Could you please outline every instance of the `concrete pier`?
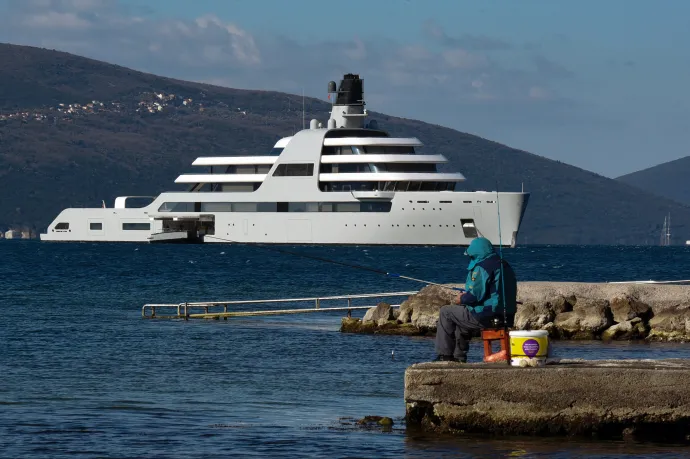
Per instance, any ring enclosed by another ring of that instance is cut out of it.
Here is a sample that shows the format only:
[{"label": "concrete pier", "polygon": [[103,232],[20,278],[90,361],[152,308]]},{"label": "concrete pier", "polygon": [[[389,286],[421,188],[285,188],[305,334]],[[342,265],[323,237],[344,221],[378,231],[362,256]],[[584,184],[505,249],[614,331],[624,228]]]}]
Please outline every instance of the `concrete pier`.
[{"label": "concrete pier", "polygon": [[690,443],[690,360],[664,360],[646,360],[600,361],[566,360],[539,368],[521,368],[500,364],[463,364],[452,362],[435,362],[415,364],[407,369],[405,376],[406,419],[408,428],[447,433],[472,433],[496,435],[563,436],[581,436]]}]

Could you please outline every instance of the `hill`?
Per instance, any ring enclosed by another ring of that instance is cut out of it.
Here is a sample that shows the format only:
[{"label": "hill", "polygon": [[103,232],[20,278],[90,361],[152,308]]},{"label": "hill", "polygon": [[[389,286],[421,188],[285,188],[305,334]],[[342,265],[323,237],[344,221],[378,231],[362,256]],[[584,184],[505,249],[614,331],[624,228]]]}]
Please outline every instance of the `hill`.
[{"label": "hill", "polygon": [[676,160],[660,164],[653,167],[619,177],[616,180],[669,199],[671,199],[683,204],[690,205],[690,155]]},{"label": "hill", "polygon": [[[0,44],[0,163],[0,228],[18,224],[43,229],[64,207],[99,206],[102,199],[110,203],[118,195],[155,195],[162,191],[178,189],[172,182],[181,173],[191,171],[190,163],[200,155],[240,155],[269,150],[279,137],[291,134],[302,125],[301,97],[277,92],[240,90],[168,79],[65,53],[36,48]],[[684,241],[690,234],[690,208],[605,177],[465,133],[427,123],[374,113],[381,126],[395,135],[419,137],[425,144],[424,151],[442,153],[452,161],[448,168],[462,171],[468,178],[465,189],[502,190],[519,190],[522,185],[532,193],[519,240],[523,243],[602,244],[656,242],[665,214],[673,213],[675,234]],[[307,98],[306,117],[326,121],[330,105],[324,101]]]}]

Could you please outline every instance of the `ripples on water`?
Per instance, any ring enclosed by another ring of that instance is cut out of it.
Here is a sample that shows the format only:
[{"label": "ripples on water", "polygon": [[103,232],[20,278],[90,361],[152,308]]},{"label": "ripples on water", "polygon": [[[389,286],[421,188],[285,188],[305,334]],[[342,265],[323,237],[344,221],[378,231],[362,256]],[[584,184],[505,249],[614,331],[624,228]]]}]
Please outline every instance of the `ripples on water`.
[{"label": "ripples on water", "polygon": [[[346,335],[338,333],[340,314],[268,317],[222,321],[142,321],[141,305],[151,302],[287,297],[409,290],[420,285],[339,266],[238,246],[181,246],[113,244],[43,244],[35,242],[2,241],[0,249],[0,306],[3,316],[0,331],[0,458],[135,457],[410,457],[677,457],[688,450],[666,446],[536,439],[457,438],[420,435],[402,429],[404,370],[409,364],[434,358],[432,341],[422,338]],[[506,251],[522,280],[563,280],[596,281],[643,279],[676,279],[679,272],[688,272],[690,251],[683,248],[633,248],[525,247]],[[296,250],[439,282],[463,281],[466,261],[460,248],[304,247]],[[594,358],[690,357],[690,348],[680,345],[611,344],[562,342],[554,344],[556,356]],[[347,419],[370,414],[390,416],[399,421],[391,433],[354,429]],[[473,341],[470,359],[480,360],[480,343]]]}]

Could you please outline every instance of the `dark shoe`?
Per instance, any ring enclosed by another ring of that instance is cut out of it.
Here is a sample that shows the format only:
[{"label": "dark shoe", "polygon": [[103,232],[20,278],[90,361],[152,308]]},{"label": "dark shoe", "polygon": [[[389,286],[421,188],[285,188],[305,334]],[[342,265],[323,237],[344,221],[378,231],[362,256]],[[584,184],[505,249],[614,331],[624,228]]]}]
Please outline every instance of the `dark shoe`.
[{"label": "dark shoe", "polygon": [[459,360],[454,357],[455,356],[449,355],[438,355],[436,359],[433,361],[453,361],[457,362]]}]

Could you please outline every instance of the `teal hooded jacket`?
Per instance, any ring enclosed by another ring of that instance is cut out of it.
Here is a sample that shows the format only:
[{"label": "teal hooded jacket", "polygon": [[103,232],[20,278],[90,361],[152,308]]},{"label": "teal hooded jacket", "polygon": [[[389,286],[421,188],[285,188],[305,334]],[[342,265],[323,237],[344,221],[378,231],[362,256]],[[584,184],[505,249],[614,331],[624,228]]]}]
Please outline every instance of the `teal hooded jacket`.
[{"label": "teal hooded jacket", "polygon": [[465,287],[466,292],[461,296],[461,303],[473,309],[477,313],[484,313],[488,306],[494,313],[503,312],[504,303],[508,314],[514,314],[516,310],[517,282],[514,272],[508,263],[500,259],[489,240],[480,236],[472,240],[466,252],[470,259]]}]

